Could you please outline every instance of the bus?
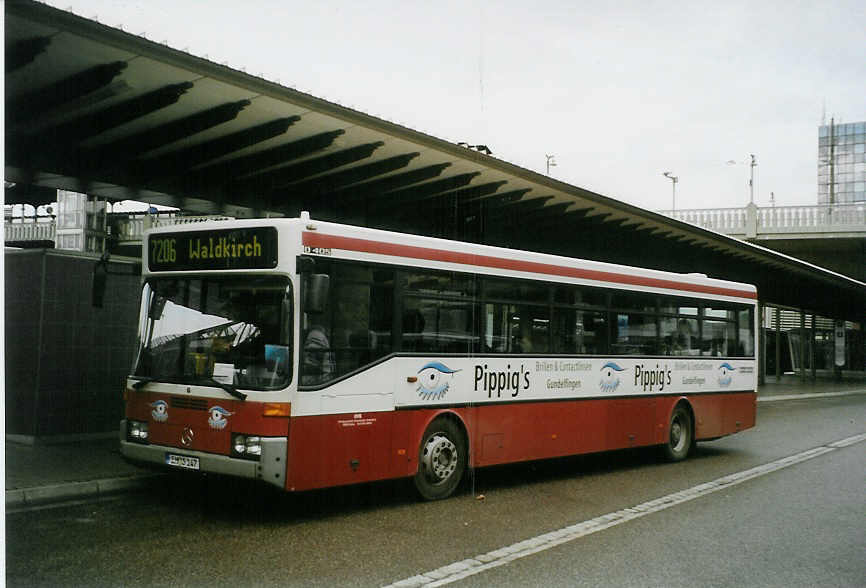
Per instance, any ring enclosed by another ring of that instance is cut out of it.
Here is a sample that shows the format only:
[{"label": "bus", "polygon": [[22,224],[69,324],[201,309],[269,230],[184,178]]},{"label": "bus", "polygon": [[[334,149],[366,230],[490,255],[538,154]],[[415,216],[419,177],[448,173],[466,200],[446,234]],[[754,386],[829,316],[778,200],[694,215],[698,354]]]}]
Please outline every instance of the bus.
[{"label": "bus", "polygon": [[293,492],[410,476],[423,499],[438,499],[452,495],[468,468],[656,445],[668,460],[683,460],[698,441],[711,440],[754,427],[756,412],[756,288],[694,274],[673,273],[319,221],[302,212],[299,218],[222,221],[150,230],[144,239],[142,291],[137,353],[124,389],[125,415],[120,425],[121,453],[130,461],[173,469],[246,477]]}]

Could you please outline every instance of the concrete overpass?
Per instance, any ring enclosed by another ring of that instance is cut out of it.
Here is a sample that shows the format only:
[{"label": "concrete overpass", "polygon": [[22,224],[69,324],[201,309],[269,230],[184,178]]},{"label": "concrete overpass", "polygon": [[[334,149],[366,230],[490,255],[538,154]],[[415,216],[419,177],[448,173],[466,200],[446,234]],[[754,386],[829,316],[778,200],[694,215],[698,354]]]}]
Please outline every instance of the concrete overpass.
[{"label": "concrete overpass", "polygon": [[800,206],[785,206],[760,208],[752,204],[742,208],[696,209],[661,212],[667,216],[736,238],[756,243],[773,250],[802,259],[852,277],[860,281],[866,281],[866,203]]}]

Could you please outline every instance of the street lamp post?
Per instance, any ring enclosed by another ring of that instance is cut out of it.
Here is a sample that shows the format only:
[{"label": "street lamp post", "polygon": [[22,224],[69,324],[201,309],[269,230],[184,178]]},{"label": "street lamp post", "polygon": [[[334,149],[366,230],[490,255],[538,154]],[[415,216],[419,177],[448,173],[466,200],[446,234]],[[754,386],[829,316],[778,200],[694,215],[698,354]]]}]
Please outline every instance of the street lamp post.
[{"label": "street lamp post", "polygon": [[[750,194],[750,204],[754,204],[754,175],[757,164],[756,156],[753,154],[749,154],[750,160],[748,164],[750,168],[750,178],[749,182]],[[742,162],[732,160],[728,160],[726,165],[735,165]]]},{"label": "street lamp post", "polygon": [[667,171],[662,174],[665,178],[666,177],[672,181],[672,211],[676,210],[675,204],[676,188],[676,184],[678,181],[678,177],[673,175],[670,171]]},{"label": "street lamp post", "polygon": [[750,189],[750,203],[754,205],[754,172],[756,165],[757,167],[756,157],[754,154],[750,154],[750,179],[749,183]]},{"label": "street lamp post", "polygon": [[550,169],[551,167],[555,167],[557,165],[554,159],[555,155],[551,154],[547,154],[545,155],[546,159],[547,173],[548,177],[550,174]]}]

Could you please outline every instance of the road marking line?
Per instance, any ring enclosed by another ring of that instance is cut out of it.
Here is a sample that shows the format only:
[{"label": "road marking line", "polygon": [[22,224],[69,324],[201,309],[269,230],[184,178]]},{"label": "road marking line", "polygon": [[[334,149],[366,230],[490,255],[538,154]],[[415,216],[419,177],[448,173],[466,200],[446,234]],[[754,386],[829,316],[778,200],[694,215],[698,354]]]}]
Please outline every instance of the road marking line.
[{"label": "road marking line", "polygon": [[834,392],[811,393],[799,394],[759,396],[756,401],[760,403],[767,402],[813,399],[819,398],[838,397],[854,395],[858,395],[866,393],[866,389],[857,389],[853,390]]},{"label": "road marking line", "polygon": [[866,441],[866,432],[808,450],[736,473],[646,502],[516,543],[493,551],[460,561],[390,584],[387,588],[428,586],[432,587],[446,585],[470,576],[504,565],[510,562],[604,530],[739,484],[755,478],[798,464],[845,447]]}]

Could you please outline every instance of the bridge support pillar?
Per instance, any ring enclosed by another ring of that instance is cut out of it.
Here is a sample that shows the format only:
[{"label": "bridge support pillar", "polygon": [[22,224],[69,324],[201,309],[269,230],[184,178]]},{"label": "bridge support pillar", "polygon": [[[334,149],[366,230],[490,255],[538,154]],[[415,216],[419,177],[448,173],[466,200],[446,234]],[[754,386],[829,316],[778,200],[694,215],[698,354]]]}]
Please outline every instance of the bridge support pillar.
[{"label": "bridge support pillar", "polygon": [[775,377],[777,383],[781,382],[782,373],[783,373],[781,362],[781,310],[779,307],[775,307],[775,372],[776,370]]},{"label": "bridge support pillar", "polygon": [[758,335],[758,348],[756,352],[758,375],[758,385],[763,386],[766,382],[766,355],[767,351],[765,330],[764,325],[766,324],[765,317],[766,308],[764,303],[759,300],[757,311]]},{"label": "bridge support pillar", "polygon": [[811,340],[810,349],[810,355],[811,375],[812,381],[816,380],[817,373],[815,352],[816,340],[816,316],[814,312],[811,317],[810,342]]},{"label": "bridge support pillar", "polygon": [[758,206],[751,201],[746,207],[746,215],[745,238],[748,240],[753,240],[757,238],[758,228]]},{"label": "bridge support pillar", "polygon": [[801,382],[806,382],[806,337],[807,333],[806,326],[805,310],[800,309],[800,375]]}]

